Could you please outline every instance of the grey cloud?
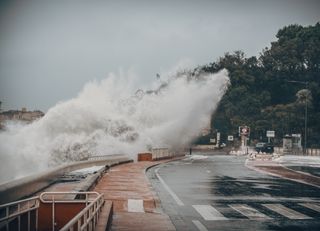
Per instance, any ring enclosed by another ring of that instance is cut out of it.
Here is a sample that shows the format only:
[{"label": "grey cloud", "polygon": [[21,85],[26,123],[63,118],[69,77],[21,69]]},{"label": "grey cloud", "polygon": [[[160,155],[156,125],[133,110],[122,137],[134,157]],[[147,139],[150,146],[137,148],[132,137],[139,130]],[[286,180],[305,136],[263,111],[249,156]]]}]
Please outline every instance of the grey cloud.
[{"label": "grey cloud", "polygon": [[240,49],[249,55],[258,55],[263,48],[269,45],[278,29],[285,25],[296,23],[307,25],[316,23],[319,19],[319,2],[310,0],[304,1],[293,0],[265,1],[246,0],[242,1],[231,0],[227,1],[104,1],[1,1],[0,6],[0,98],[5,109],[25,107],[46,110],[57,102],[75,96],[87,81],[105,78],[109,72],[115,72],[120,68],[126,69],[133,68],[141,78],[141,83],[153,80],[156,73],[173,66],[182,59],[187,58],[191,59],[197,64],[204,64],[214,61],[228,51]]}]

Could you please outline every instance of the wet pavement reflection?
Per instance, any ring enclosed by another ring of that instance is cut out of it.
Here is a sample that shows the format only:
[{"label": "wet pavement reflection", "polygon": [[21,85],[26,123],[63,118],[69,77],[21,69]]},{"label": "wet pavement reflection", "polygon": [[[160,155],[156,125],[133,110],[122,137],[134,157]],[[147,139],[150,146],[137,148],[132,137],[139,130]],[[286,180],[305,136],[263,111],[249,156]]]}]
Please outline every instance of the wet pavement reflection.
[{"label": "wet pavement reflection", "polygon": [[[163,164],[148,171],[147,175],[160,198],[163,209],[169,216],[178,230],[302,230],[320,230],[320,188],[272,176],[250,169],[245,166],[246,157],[242,156],[218,155],[200,155],[195,157],[190,157],[183,160]],[[183,202],[182,206],[177,203],[175,197]],[[313,166],[315,172],[319,171],[318,167]],[[164,181],[167,187],[162,186]],[[159,176],[163,182],[159,181]]]}]

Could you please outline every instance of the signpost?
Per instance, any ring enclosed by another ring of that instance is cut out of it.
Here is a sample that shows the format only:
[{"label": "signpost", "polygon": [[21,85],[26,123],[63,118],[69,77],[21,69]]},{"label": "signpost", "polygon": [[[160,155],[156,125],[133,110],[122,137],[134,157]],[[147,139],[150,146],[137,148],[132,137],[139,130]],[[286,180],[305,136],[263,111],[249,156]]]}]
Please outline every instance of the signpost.
[{"label": "signpost", "polygon": [[267,130],[266,135],[268,138],[268,143],[270,143],[270,138],[274,138],[275,136],[275,131],[268,131]]},{"label": "signpost", "polygon": [[250,134],[250,127],[246,126],[240,126],[239,129],[239,136],[249,136]]},{"label": "signpost", "polygon": [[216,145],[219,149],[220,143],[220,132],[217,132],[217,141]]},{"label": "signpost", "polygon": [[250,127],[246,126],[239,126],[239,136],[241,136],[242,149],[245,150],[245,154],[246,153],[248,152],[247,148],[247,144],[248,138],[250,135]]}]

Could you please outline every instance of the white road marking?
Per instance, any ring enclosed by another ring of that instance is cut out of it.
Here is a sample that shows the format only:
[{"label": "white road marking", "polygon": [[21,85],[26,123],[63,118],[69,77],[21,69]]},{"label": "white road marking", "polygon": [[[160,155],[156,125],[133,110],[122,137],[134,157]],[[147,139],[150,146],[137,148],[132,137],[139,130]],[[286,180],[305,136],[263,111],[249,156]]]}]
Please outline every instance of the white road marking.
[{"label": "white road marking", "polygon": [[197,227],[199,231],[208,231],[208,230],[200,221],[196,220],[192,220],[192,221],[196,227]]},{"label": "white road marking", "polygon": [[320,212],[320,205],[315,204],[311,203],[300,203],[298,204],[308,208],[318,212]]},{"label": "white road marking", "polygon": [[158,167],[155,171],[155,173],[158,178],[164,187],[169,193],[173,198],[179,206],[184,206],[184,204],[178,197],[170,188],[160,176],[158,173],[159,169]]},{"label": "white road marking", "polygon": [[233,204],[228,206],[230,207],[242,214],[250,219],[271,219],[271,218],[255,209],[247,205],[243,204]]},{"label": "white road marking", "polygon": [[312,219],[312,218],[308,216],[296,211],[286,207],[280,204],[261,204],[264,206],[269,209],[286,217],[290,219]]},{"label": "white road marking", "polygon": [[198,213],[202,216],[204,220],[228,220],[227,218],[223,216],[220,212],[213,207],[209,205],[193,205],[193,206]]},{"label": "white road marking", "polygon": [[144,213],[143,200],[129,199],[128,200],[128,212],[140,212]]}]

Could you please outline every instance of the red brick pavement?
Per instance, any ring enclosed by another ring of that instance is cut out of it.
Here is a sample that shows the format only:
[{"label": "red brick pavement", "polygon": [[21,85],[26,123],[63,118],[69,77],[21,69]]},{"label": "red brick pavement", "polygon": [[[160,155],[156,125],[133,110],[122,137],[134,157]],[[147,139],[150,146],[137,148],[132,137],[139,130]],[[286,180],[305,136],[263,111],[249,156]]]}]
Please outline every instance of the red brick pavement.
[{"label": "red brick pavement", "polygon": [[[159,200],[152,188],[145,174],[145,170],[149,167],[164,161],[151,162],[149,161],[140,161],[142,162],[130,163],[117,166],[110,169],[100,180],[93,190],[104,194],[105,200],[111,200],[113,203],[114,212],[112,224],[112,230],[117,231],[124,231],[135,230],[139,231],[150,230],[155,231],[176,230],[167,214],[162,213],[158,205],[159,204]],[[143,200],[143,207],[145,212],[128,212],[128,199]],[[104,219],[102,216],[98,219]]]}]

